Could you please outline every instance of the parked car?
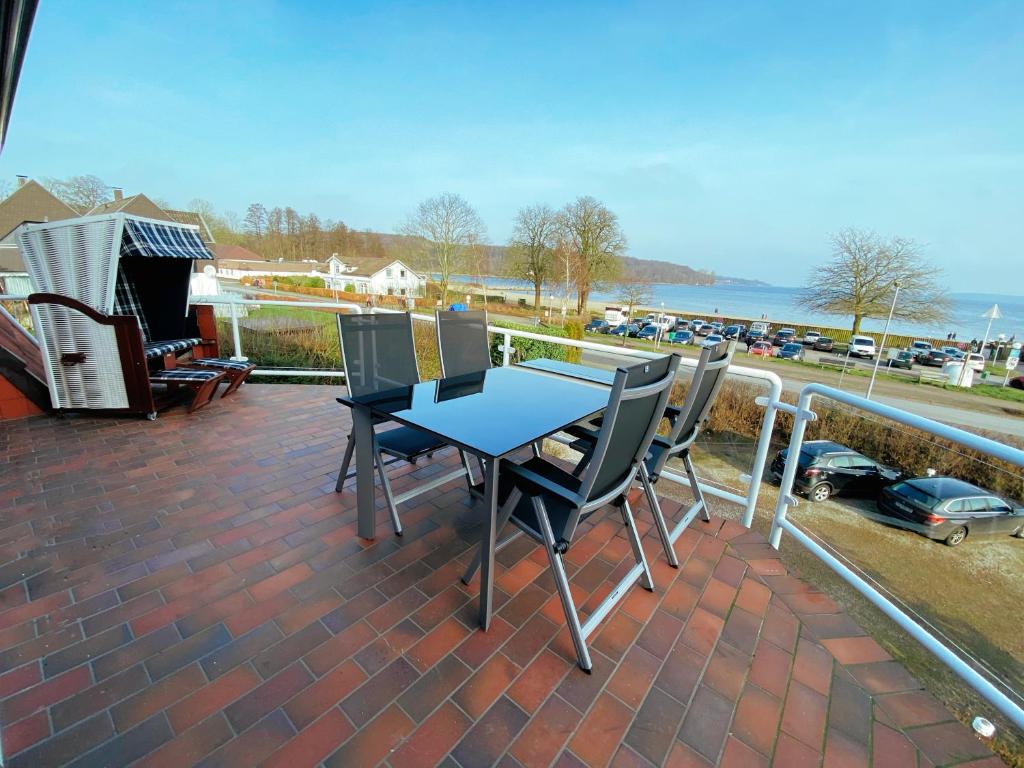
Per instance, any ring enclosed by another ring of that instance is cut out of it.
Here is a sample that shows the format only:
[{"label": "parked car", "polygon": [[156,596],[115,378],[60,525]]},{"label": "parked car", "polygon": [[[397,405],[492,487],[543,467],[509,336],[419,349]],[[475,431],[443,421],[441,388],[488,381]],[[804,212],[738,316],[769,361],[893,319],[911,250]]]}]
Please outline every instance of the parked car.
[{"label": "parked car", "polygon": [[872,337],[856,335],[852,337],[849,343],[849,355],[853,357],[864,357],[868,359],[873,359],[876,354],[875,342]]},{"label": "parked car", "polygon": [[941,367],[952,359],[950,355],[938,349],[931,349],[926,353],[918,356],[918,361],[922,366]]},{"label": "parked car", "polygon": [[767,322],[757,321],[756,322],[752,322],[750,327],[752,331],[759,331],[762,336],[767,336],[770,330],[770,326]]},{"label": "parked car", "polygon": [[668,342],[674,344],[692,344],[695,337],[694,333],[689,330],[678,330],[668,334]]},{"label": "parked car", "polygon": [[963,360],[967,354],[956,347],[948,346],[942,347],[942,351],[950,355],[954,359],[959,360]]},{"label": "parked car", "polygon": [[933,476],[908,479],[883,489],[877,501],[878,510],[888,523],[916,532],[931,539],[941,541],[950,546],[957,546],[971,535],[1004,533],[1024,538],[1024,508],[970,483],[951,477]]},{"label": "parked car", "polygon": [[829,337],[821,336],[813,343],[812,348],[817,351],[832,352],[834,348],[834,341]]},{"label": "parked car", "polygon": [[675,330],[678,331],[685,330],[689,330],[691,325],[691,321],[684,319],[677,319],[675,326]]},{"label": "parked car", "polygon": [[630,323],[636,325],[641,329],[645,327],[651,323],[645,318],[638,317],[631,320],[630,319]]},{"label": "parked car", "polygon": [[714,321],[710,323],[710,325],[714,333],[718,333],[720,334],[724,327],[724,325],[722,322]]},{"label": "parked car", "polygon": [[804,358],[803,345],[796,342],[790,342],[783,345],[778,351],[777,356],[784,359],[790,359],[798,361],[802,361]]},{"label": "parked car", "polygon": [[701,327],[706,324],[706,321],[702,319],[693,319],[690,323],[690,330],[694,331],[695,333],[699,332]]},{"label": "parked car", "polygon": [[821,337],[821,333],[817,331],[809,330],[805,333],[802,344],[813,346],[816,341]]},{"label": "parked car", "polygon": [[911,343],[909,349],[920,363],[921,358],[933,349],[933,345],[927,341],[918,340]]},{"label": "parked car", "polygon": [[584,326],[585,332],[596,333],[602,333],[607,334],[611,329],[611,325],[607,320],[601,319],[593,319]]},{"label": "parked car", "polygon": [[703,322],[696,330],[697,335],[703,336],[707,336],[714,333],[714,329],[711,323]]},{"label": "parked car", "polygon": [[1024,390],[1024,376],[1019,376],[1012,379],[1008,382],[1008,386],[1012,388],[1020,390]]},{"label": "parked car", "polygon": [[641,328],[636,338],[650,340],[655,340],[661,331],[660,327],[655,324],[649,324]]},{"label": "parked car", "polygon": [[620,324],[610,331],[610,335],[623,336],[621,335],[626,334],[630,337],[634,337],[639,333],[640,329],[636,324],[631,323],[629,324]]},{"label": "parked car", "polygon": [[887,362],[888,367],[893,368],[899,368],[908,370],[912,369],[915,358],[913,352],[906,350],[902,350],[894,357],[889,359]]},{"label": "parked car", "polygon": [[[879,463],[843,445],[828,440],[816,440],[803,442],[797,462],[798,466],[794,480],[794,489],[812,501],[820,502],[837,493],[874,496],[884,487],[901,479],[903,474],[897,470]],[[789,450],[784,448],[776,456],[771,465],[771,471],[777,478],[781,477]]]},{"label": "parked car", "polygon": [[796,337],[796,330],[789,328],[782,328],[773,336],[772,341],[773,346],[780,347],[788,343],[795,341]]},{"label": "parked car", "polygon": [[985,359],[980,353],[970,353],[967,357],[967,363],[971,369],[979,373],[984,371],[985,363]]},{"label": "parked car", "polygon": [[774,350],[772,344],[767,341],[759,341],[747,347],[748,349],[748,353],[758,356],[767,357],[772,357],[774,354]]},{"label": "parked car", "polygon": [[700,346],[705,347],[713,346],[720,343],[724,340],[721,334],[714,333],[709,335],[701,342]]},{"label": "parked car", "polygon": [[739,337],[740,333],[740,326],[733,324],[723,327],[722,334],[723,338],[730,339],[734,339]]}]

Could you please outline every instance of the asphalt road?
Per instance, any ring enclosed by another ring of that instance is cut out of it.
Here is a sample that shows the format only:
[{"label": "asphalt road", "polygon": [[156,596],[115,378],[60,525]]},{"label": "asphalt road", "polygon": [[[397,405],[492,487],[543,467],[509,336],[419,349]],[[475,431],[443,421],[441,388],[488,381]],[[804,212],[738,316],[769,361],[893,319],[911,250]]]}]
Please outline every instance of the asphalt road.
[{"label": "asphalt road", "polygon": [[[886,379],[877,379],[872,394],[873,400],[937,421],[954,426],[1012,435],[1024,439],[1024,404],[929,387],[922,389],[919,398],[916,392],[908,393],[906,384]],[[736,362],[747,367],[770,370],[782,376],[784,391],[797,392],[807,383],[818,382],[864,396],[870,379],[860,376],[843,376],[840,383],[840,371],[796,365],[788,367],[786,361],[768,360],[747,354],[741,343],[736,356]],[[610,349],[608,353],[584,350],[583,363],[603,367],[613,367],[623,360]],[[806,362],[816,362],[819,358],[832,356],[807,350]],[[696,355],[698,349],[693,346],[673,347],[688,355]],[[873,361],[858,360],[857,368],[870,371]],[[939,371],[927,367],[928,371]]]}]

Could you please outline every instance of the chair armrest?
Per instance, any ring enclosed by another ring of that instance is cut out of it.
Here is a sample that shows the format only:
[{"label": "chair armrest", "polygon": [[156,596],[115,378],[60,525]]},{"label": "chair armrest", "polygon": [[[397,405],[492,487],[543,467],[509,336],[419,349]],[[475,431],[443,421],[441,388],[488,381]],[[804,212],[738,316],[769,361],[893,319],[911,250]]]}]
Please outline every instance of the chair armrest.
[{"label": "chair armrest", "polygon": [[669,405],[665,406],[664,418],[668,419],[673,427],[683,412],[680,407]]},{"label": "chair armrest", "polygon": [[540,495],[544,493],[554,495],[575,506],[580,506],[585,500],[575,493],[528,469],[521,465],[515,464],[510,464],[502,469],[512,475],[511,479],[514,485],[526,495]]}]

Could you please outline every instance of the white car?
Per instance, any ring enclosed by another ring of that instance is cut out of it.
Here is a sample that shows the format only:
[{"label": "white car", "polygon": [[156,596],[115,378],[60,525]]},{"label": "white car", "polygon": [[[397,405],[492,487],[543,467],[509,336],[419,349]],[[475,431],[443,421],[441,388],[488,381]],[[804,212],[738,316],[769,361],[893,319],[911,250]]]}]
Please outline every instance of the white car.
[{"label": "white car", "polygon": [[875,343],[873,337],[861,336],[852,336],[849,346],[849,355],[857,357],[865,357],[872,360],[876,354]]},{"label": "white car", "polygon": [[985,367],[985,359],[980,353],[969,353],[967,364],[976,372],[983,372]]},{"label": "white car", "polygon": [[716,334],[710,334],[701,342],[698,346],[705,347],[713,346],[722,342],[723,340],[723,336],[719,334],[715,333]]},{"label": "white car", "polygon": [[821,333],[816,331],[807,331],[803,338],[803,344],[808,345],[812,345],[821,337]]}]

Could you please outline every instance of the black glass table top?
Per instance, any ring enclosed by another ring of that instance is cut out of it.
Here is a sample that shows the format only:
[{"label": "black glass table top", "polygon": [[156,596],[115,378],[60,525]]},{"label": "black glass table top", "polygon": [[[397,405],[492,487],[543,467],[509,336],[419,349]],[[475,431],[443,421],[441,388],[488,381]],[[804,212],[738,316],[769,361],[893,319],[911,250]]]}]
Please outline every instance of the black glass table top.
[{"label": "black glass table top", "polygon": [[609,386],[613,384],[616,371],[545,358],[536,359],[517,363],[517,366],[582,380]]},{"label": "black glass table top", "polygon": [[482,456],[499,457],[601,411],[607,406],[608,390],[591,385],[532,372],[514,367],[499,367],[482,372],[428,382],[364,396],[338,398],[339,402],[367,406],[373,414],[428,431],[458,446]]}]

